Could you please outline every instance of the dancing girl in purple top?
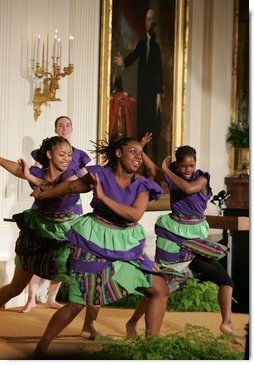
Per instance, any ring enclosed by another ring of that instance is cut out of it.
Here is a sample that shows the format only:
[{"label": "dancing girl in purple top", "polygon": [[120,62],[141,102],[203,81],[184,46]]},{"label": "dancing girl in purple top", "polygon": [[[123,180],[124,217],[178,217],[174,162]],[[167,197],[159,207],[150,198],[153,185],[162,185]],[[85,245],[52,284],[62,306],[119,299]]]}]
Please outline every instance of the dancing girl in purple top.
[{"label": "dancing girl in purple top", "polygon": [[137,175],[137,170],[141,166],[143,158],[143,149],[140,143],[134,139],[126,137],[108,144],[98,143],[96,149],[98,153],[103,154],[106,163],[104,167],[99,166],[89,167],[89,173],[75,182],[65,182],[51,189],[42,191],[38,188],[34,191],[33,195],[39,198],[58,196],[63,196],[70,193],[90,191],[92,185],[94,196],[91,203],[94,212],[80,216],[66,235],[73,245],[70,265],[71,269],[71,278],[69,302],[55,313],[51,319],[35,351],[35,356],[39,358],[45,358],[48,347],[54,338],[75,318],[85,305],[106,305],[132,293],[137,293],[141,295],[148,295],[148,299],[145,316],[146,320],[146,328],[148,333],[159,333],[166,306],[168,287],[165,280],[160,274],[156,265],[143,251],[146,235],[144,229],[138,222],[144,213],[149,200],[159,198],[162,192],[161,188],[157,183]]},{"label": "dancing girl in purple top", "polygon": [[[44,278],[59,282],[69,279],[66,262],[70,254],[70,249],[68,241],[64,234],[70,229],[71,221],[77,217],[77,202],[80,198],[79,193],[74,193],[67,196],[63,199],[52,198],[44,201],[35,198],[37,209],[28,209],[23,212],[13,216],[20,230],[20,233],[16,243],[15,271],[11,283],[1,288],[0,289],[0,307],[16,296],[20,294],[27,285],[34,274]],[[26,178],[30,183],[32,187],[38,184],[46,184],[53,183],[57,185],[64,181],[71,181],[77,179],[75,171],[67,169],[72,156],[72,149],[70,143],[62,137],[57,136],[44,139],[40,148],[37,153],[38,161],[41,161],[42,169],[34,166],[29,169],[22,159],[17,163],[0,157],[0,165],[14,175],[21,178]]]},{"label": "dancing girl in purple top", "polygon": [[[78,177],[83,176],[87,171],[85,167],[92,160],[85,151],[76,148],[72,146],[72,158],[68,166],[68,169],[73,170]],[[70,141],[73,131],[73,126],[72,122],[70,118],[66,116],[59,116],[55,121],[55,133],[59,136],[64,138]],[[32,308],[36,307],[36,296],[41,278],[35,275],[34,275],[29,284],[28,291],[28,299],[21,312],[25,313],[30,312]],[[56,298],[61,284],[51,281],[49,285],[47,299],[45,303],[47,307],[59,309],[62,305],[56,301]],[[76,204],[75,210],[77,214],[83,214],[82,202],[80,198]],[[35,166],[42,167],[38,161],[36,156],[38,149],[31,151],[31,155],[35,161]],[[36,208],[36,204],[34,203],[32,208]]]},{"label": "dancing girl in purple top", "polygon": [[[218,297],[222,319],[220,330],[226,334],[233,335],[231,316],[232,295],[234,284],[224,268],[217,260],[227,254],[227,248],[217,243],[207,240],[209,226],[204,215],[207,204],[212,195],[212,191],[210,185],[210,174],[196,169],[196,153],[195,149],[189,146],[181,146],[175,151],[176,161],[171,164],[171,156],[169,156],[163,161],[162,170],[164,178],[168,185],[170,196],[171,212],[165,215],[159,216],[155,224],[156,242],[156,248],[155,259],[162,271],[166,274],[169,285],[170,292],[180,288],[180,283],[186,281],[188,277],[195,275],[202,281],[211,281],[215,283],[219,286]],[[139,305],[126,325],[127,333],[130,336],[136,334],[136,329],[137,323],[145,311],[146,307],[146,298],[142,298]],[[149,161],[150,165],[149,167],[153,176],[161,173],[156,165]],[[233,336],[233,342],[240,344],[239,340]]]}]

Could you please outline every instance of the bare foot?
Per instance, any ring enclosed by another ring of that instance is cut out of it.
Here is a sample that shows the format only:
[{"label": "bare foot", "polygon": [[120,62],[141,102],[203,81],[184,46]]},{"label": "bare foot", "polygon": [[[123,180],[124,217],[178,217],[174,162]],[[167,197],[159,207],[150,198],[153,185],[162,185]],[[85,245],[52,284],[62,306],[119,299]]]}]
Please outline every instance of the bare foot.
[{"label": "bare foot", "polygon": [[242,341],[238,338],[236,336],[233,331],[233,329],[231,325],[225,324],[222,323],[220,327],[221,332],[225,334],[225,335],[229,335],[233,337],[231,339],[230,337],[230,342],[234,344],[239,345],[243,347],[243,345]]},{"label": "bare foot", "polygon": [[126,324],[126,331],[127,337],[130,337],[137,336],[136,324],[135,324],[130,321],[129,320]]},{"label": "bare foot", "polygon": [[84,324],[84,325],[80,334],[80,336],[88,340],[94,341],[97,336],[101,336],[102,334],[96,329],[94,324],[88,324],[90,325]]},{"label": "bare foot", "polygon": [[59,309],[59,308],[63,307],[63,305],[55,301],[47,301],[45,304],[46,307],[55,309]]},{"label": "bare foot", "polygon": [[20,313],[27,313],[31,311],[35,306],[36,308],[36,302],[34,301],[28,301],[24,307],[20,310]]}]

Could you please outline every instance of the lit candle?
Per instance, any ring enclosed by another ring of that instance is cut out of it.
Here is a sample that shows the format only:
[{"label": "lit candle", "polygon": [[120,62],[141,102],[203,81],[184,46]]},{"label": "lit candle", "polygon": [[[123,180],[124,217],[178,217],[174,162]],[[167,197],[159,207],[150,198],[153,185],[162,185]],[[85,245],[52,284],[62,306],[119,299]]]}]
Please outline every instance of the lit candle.
[{"label": "lit candle", "polygon": [[54,60],[53,58],[53,63],[56,63],[57,59],[56,61],[57,53],[57,35],[58,31],[57,29],[55,30],[54,41],[53,56]]},{"label": "lit candle", "polygon": [[44,42],[43,40],[42,54],[42,67],[44,67],[44,49],[45,47]]},{"label": "lit candle", "polygon": [[29,45],[29,39],[27,39],[27,46],[26,50],[27,48],[26,61],[25,59],[26,63],[26,68],[29,69],[29,60],[30,54],[29,50],[30,52]]},{"label": "lit candle", "polygon": [[38,35],[37,40],[37,50],[36,63],[39,63],[40,57],[40,35]]},{"label": "lit candle", "polygon": [[33,64],[35,64],[36,48],[36,38],[34,38],[33,41],[33,53],[32,57],[33,61]]},{"label": "lit candle", "polygon": [[53,56],[54,60],[53,58],[53,63],[57,62],[56,61],[57,53],[57,36],[55,33],[54,42]]},{"label": "lit candle", "polygon": [[73,39],[75,38],[70,35],[69,38],[69,64],[73,64],[72,58],[73,48]]},{"label": "lit candle", "polygon": [[62,44],[60,41],[60,57],[59,64],[61,68],[61,66],[62,52]]},{"label": "lit candle", "polygon": [[61,39],[59,38],[58,37],[57,50],[58,64],[61,65]]},{"label": "lit candle", "polygon": [[48,55],[49,41],[49,35],[47,32],[47,36],[46,49],[46,71],[48,71]]}]

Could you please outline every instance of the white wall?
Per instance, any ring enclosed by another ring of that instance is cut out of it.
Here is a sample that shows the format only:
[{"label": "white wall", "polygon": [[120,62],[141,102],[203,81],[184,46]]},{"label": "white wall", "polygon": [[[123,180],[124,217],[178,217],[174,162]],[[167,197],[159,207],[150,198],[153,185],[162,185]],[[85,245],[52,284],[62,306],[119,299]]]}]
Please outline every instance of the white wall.
[{"label": "white wall", "polygon": [[[73,145],[86,150],[92,147],[88,140],[96,140],[98,107],[98,78],[99,56],[100,0],[4,0],[0,0],[0,45],[1,49],[0,60],[0,155],[15,160],[22,155],[31,163],[30,151],[38,146],[43,138],[54,134],[53,121],[60,115],[70,115],[74,125]],[[232,38],[233,0],[190,0],[189,50],[187,84],[185,143],[197,148],[199,167],[211,173],[214,193],[224,188],[224,178],[229,172],[227,151],[225,141],[226,129],[230,122]],[[74,36],[74,73],[60,80],[60,89],[57,94],[63,101],[42,105],[42,113],[38,120],[34,122],[32,101],[35,82],[30,67],[31,59],[30,50],[32,38],[40,34],[45,38],[48,32],[52,39],[56,27],[63,44],[63,65],[67,66],[68,40],[69,33]],[[32,200],[29,196],[30,189],[27,183],[17,179],[0,169],[0,230],[0,285],[11,277],[13,268],[14,244],[18,232],[14,223],[5,223],[2,219],[31,206]],[[164,212],[146,212],[141,221],[148,233],[152,236],[154,223],[157,217]],[[90,210],[89,204],[90,196],[82,196],[85,210]],[[217,214],[215,207],[210,203],[207,212],[211,214]],[[25,299],[24,295],[19,301],[13,301],[10,305],[20,305]]]},{"label": "white wall", "polygon": [[[225,143],[226,130],[230,123],[231,101],[232,46],[233,14],[233,0],[191,0],[189,56],[187,90],[186,131],[185,142],[195,147],[197,151],[198,165],[202,169],[211,173],[211,182],[214,194],[225,188],[224,179],[229,173],[229,165],[226,142]],[[207,214],[217,214],[216,207],[209,203],[207,211]]]}]

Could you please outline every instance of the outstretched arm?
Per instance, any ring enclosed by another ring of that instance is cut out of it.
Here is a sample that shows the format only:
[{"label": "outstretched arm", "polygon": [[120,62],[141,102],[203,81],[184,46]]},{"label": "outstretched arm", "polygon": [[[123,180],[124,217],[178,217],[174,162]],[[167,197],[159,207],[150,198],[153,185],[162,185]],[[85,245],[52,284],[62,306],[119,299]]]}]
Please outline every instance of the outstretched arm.
[{"label": "outstretched arm", "polygon": [[163,173],[165,173],[175,185],[185,193],[189,195],[200,191],[207,187],[207,179],[203,176],[198,177],[196,180],[190,182],[185,180],[170,170],[168,166],[169,166],[172,160],[172,156],[167,156],[164,160],[162,164],[162,169]]},{"label": "outstretched arm", "polygon": [[13,161],[6,159],[2,157],[0,157],[0,166],[2,167],[13,175],[20,178],[25,178],[23,175],[22,168],[18,162]]},{"label": "outstretched arm", "polygon": [[91,186],[94,182],[94,180],[91,174],[87,172],[87,174],[80,178],[72,181],[65,181],[59,184],[55,185],[47,186],[46,190],[43,185],[36,188],[31,194],[31,196],[32,196],[39,199],[52,198],[57,197],[61,198],[69,194],[74,193],[85,193],[91,191]]},{"label": "outstretched arm", "polygon": [[20,158],[17,162],[0,157],[0,166],[7,170],[9,172],[13,175],[19,178],[25,179],[32,183],[36,185],[38,185],[44,181],[44,180],[38,178],[30,174],[29,168],[25,161],[25,160]]}]

